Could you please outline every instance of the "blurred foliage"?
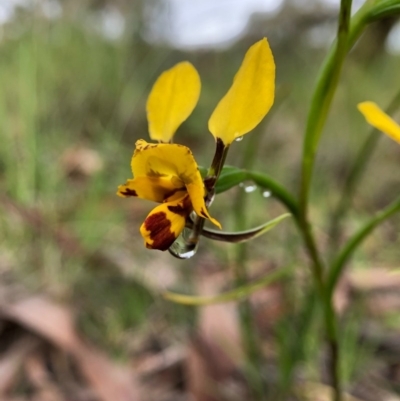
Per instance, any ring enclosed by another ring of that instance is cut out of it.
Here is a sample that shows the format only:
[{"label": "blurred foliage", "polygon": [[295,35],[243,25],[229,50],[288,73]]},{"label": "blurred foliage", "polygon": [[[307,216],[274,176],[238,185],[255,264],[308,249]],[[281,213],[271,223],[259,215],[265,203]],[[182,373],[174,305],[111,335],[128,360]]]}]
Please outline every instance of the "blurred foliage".
[{"label": "blurred foliage", "polygon": [[[143,40],[143,27],[146,23],[144,3],[123,1],[112,2],[113,7],[118,7],[125,19],[125,34],[116,39],[107,38],[101,31],[101,13],[106,12],[111,3],[104,0],[88,2],[62,2],[63,14],[51,20],[38,9],[18,9],[15,18],[1,26],[0,57],[0,255],[0,270],[12,270],[16,278],[31,288],[46,291],[74,303],[79,309],[83,328],[95,340],[121,354],[127,345],[125,334],[133,329],[158,330],[149,316],[150,311],[167,332],[169,325],[192,324],[196,313],[190,308],[173,306],[160,300],[141,272],[150,269],[158,273],[158,266],[167,267],[180,277],[179,290],[189,290],[194,286],[188,268],[228,269],[234,255],[230,245],[216,245],[204,239],[198,256],[186,262],[171,261],[169,255],[145,250],[137,228],[149,210],[146,202],[121,200],[115,196],[116,186],[131,176],[129,164],[135,140],[147,137],[145,102],[152,83],[161,71],[184,59],[190,60],[198,69],[202,79],[202,94],[196,110],[177,132],[176,141],[189,145],[201,165],[209,166],[214,150],[213,138],[207,131],[207,121],[218,100],[228,87],[245,51],[254,38],[270,34],[270,29],[288,20],[288,14],[280,13],[273,21],[259,20],[250,26],[249,34],[227,49],[183,52],[163,45],[150,44]],[[355,108],[359,101],[371,99],[385,106],[398,90],[393,83],[400,69],[400,56],[391,56],[381,51],[365,56],[362,41],[347,60],[318,158],[313,188],[311,212],[317,224],[317,235],[322,244],[326,243],[327,218],[340,193],[343,178],[369,130]],[[307,27],[299,23],[300,31],[292,29],[286,37],[279,33],[270,41],[277,63],[277,108],[253,134],[262,136],[254,155],[255,166],[297,191],[303,129],[315,76],[327,49],[312,47],[307,40]],[[362,185],[353,200],[354,208],[346,221],[350,231],[373,212],[386,204],[400,189],[399,160],[400,148],[382,138]],[[400,219],[398,215],[374,234],[357,254],[354,265],[359,267],[382,264],[397,268],[400,259],[399,236]],[[275,234],[269,237],[267,251],[262,237],[251,245],[251,264],[262,263],[269,266],[295,265],[299,263],[299,247],[291,226],[276,228]],[[265,198],[259,190],[246,195],[251,203],[246,221],[252,226],[277,215],[283,210],[274,200]],[[242,188],[237,188],[217,198],[214,214],[227,229],[235,223],[225,210]],[[234,144],[227,163],[241,165],[246,138]],[[295,278],[287,283],[294,315],[300,312],[294,299],[302,295]],[[346,355],[357,347],[353,325],[349,325],[343,339]],[[310,337],[308,349],[310,359],[318,358],[317,343]],[[278,328],[279,342],[284,347],[286,336],[297,335]],[[351,365],[357,362],[349,357],[344,374],[349,381]]]}]

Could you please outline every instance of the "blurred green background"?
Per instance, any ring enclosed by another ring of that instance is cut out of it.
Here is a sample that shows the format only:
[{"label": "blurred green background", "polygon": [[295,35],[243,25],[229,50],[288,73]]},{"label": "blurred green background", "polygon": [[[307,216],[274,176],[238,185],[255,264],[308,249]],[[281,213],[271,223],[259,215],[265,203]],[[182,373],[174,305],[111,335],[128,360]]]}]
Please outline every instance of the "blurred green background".
[{"label": "blurred green background", "polygon": [[[195,317],[194,309],[168,303],[158,296],[164,285],[179,292],[197,293],[194,277],[198,271],[229,272],[234,254],[234,245],[221,245],[202,238],[198,254],[189,261],[175,260],[167,253],[145,250],[138,228],[153,205],[143,200],[117,198],[116,187],[131,177],[130,160],[136,139],[148,139],[145,106],[146,98],[157,75],[181,60],[189,60],[197,67],[202,80],[202,94],[197,108],[176,134],[175,141],[191,147],[199,164],[208,167],[214,153],[214,140],[207,130],[207,121],[218,101],[227,90],[247,48],[261,37],[267,36],[274,54],[277,68],[277,101],[270,114],[254,132],[232,146],[227,163],[238,166],[246,164],[243,155],[251,136],[257,136],[256,154],[251,155],[254,168],[267,173],[297,193],[304,126],[315,77],[335,33],[336,3],[283,1],[270,5],[272,11],[247,14],[240,10],[242,29],[225,34],[223,25],[216,31],[211,15],[222,14],[221,21],[231,16],[219,6],[224,3],[228,10],[244,1],[183,5],[179,2],[145,1],[13,1],[1,0],[0,5],[0,262],[1,277],[10,274],[13,281],[23,283],[29,290],[47,293],[73,306],[77,312],[81,329],[92,341],[123,359],[136,350],[135,339],[150,333],[160,335],[192,327]],[[356,108],[358,102],[371,99],[386,108],[399,89],[400,53],[400,29],[396,20],[386,20],[371,27],[348,57],[320,149],[313,184],[311,214],[322,249],[329,246],[328,222],[341,192],[344,178],[370,130]],[[345,220],[345,238],[369,216],[392,200],[400,191],[400,147],[383,136],[352,202],[353,208]],[[285,222],[273,231],[250,244],[250,268],[257,272],[273,267],[294,266],[294,278],[285,284],[292,298],[301,297],[301,283],[307,275],[305,259],[293,223]],[[351,268],[381,267],[400,268],[399,221],[398,215],[378,229],[356,254]],[[272,199],[263,197],[261,189],[247,194],[248,227],[278,216],[284,209]],[[234,226],[234,200],[242,186],[216,198],[212,212],[227,231]],[[200,37],[200,20],[214,26],[207,38]],[[186,22],[185,30],[178,27],[193,6],[194,24]],[[379,317],[380,324],[397,324],[392,310],[388,316]],[[174,13],[176,7],[188,8],[182,15]]]}]

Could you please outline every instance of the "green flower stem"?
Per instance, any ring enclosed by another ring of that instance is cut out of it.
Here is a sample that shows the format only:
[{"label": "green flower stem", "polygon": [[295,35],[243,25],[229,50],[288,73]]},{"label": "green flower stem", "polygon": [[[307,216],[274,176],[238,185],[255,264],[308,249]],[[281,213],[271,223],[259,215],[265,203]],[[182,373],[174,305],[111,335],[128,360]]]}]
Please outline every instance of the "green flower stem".
[{"label": "green flower stem", "polygon": [[328,297],[331,298],[335,287],[344,269],[347,262],[355,250],[372,231],[376,227],[391,216],[400,211],[400,197],[399,197],[380,212],[366,224],[350,239],[332,264],[331,268],[330,268],[327,280],[327,289]]},{"label": "green flower stem", "polygon": [[[331,220],[329,233],[331,253],[333,254],[337,250],[341,234],[341,224],[349,207],[356,188],[362,178],[367,166],[376,147],[377,141],[383,136],[377,129],[372,129],[366,140],[360,150],[348,175],[342,190],[341,191],[341,197],[337,207],[332,215]],[[400,90],[393,99],[385,111],[389,115],[395,112],[400,105]]]},{"label": "green flower stem", "polygon": [[208,192],[208,194],[212,194],[211,197],[214,195],[214,188],[220,174],[224,165],[228,152],[230,145],[225,145],[220,138],[216,138],[216,148],[213,160],[206,177],[204,180],[205,186]]},{"label": "green flower stem", "polygon": [[301,184],[299,200],[299,205],[283,187],[263,175],[253,175],[252,179],[259,185],[270,188],[274,195],[291,211],[297,222],[308,253],[312,261],[314,281],[319,297],[323,301],[324,311],[324,317],[330,351],[330,366],[331,376],[335,390],[334,400],[338,401],[342,399],[339,374],[339,351],[337,337],[336,317],[333,308],[331,295],[343,268],[344,263],[361,241],[373,229],[361,230],[345,248],[334,264],[328,279],[328,285],[329,291],[325,291],[323,272],[323,266],[311,229],[307,220],[309,192],[315,157],[319,141],[337,85],[341,69],[345,56],[359,37],[367,24],[380,16],[392,14],[399,11],[399,1],[391,1],[382,2],[372,1],[367,2],[352,19],[349,28],[351,1],[342,1],[339,26],[338,38],[331,50],[321,70],[313,96],[307,122],[303,153]]},{"label": "green flower stem", "polygon": [[352,0],[342,0],[340,9],[337,39],[328,55],[319,75],[312,99],[311,106],[308,116],[303,149],[301,184],[299,196],[299,227],[303,235],[305,246],[312,261],[312,270],[315,286],[322,302],[329,353],[329,370],[334,390],[333,401],[342,401],[342,392],[340,378],[340,360],[336,318],[331,299],[325,291],[324,274],[324,269],[308,219],[308,208],[310,187],[317,149],[319,142],[338,83],[343,63],[350,46],[350,39],[354,41],[362,31],[364,21],[362,12],[355,17],[351,33],[350,21]]},{"label": "green flower stem", "polygon": [[367,1],[350,20],[350,16],[351,0],[341,0],[341,11],[339,17],[339,27],[337,40],[332,47],[321,69],[312,98],[310,110],[308,115],[303,150],[301,184],[299,202],[301,214],[307,216],[308,201],[310,186],[317,148],[322,131],[325,124],[330,107],[338,82],[343,62],[347,53],[353,46],[360,36],[367,24],[387,16],[400,13],[400,0],[388,0],[384,1],[374,0]]},{"label": "green flower stem", "polygon": [[313,93],[310,110],[308,115],[303,149],[301,183],[299,201],[302,218],[306,219],[310,186],[317,148],[322,131],[326,121],[332,100],[338,83],[343,62],[348,50],[348,38],[350,22],[351,4],[352,0],[342,0],[340,10],[337,39],[327,57],[317,80],[316,88]]},{"label": "green flower stem", "polygon": [[400,13],[400,0],[376,0],[373,2],[375,7],[371,7],[368,14],[368,17],[370,21],[376,20],[390,16]]},{"label": "green flower stem", "polygon": [[[332,264],[326,281],[325,307],[326,320],[329,326],[328,331],[337,334],[336,323],[336,318],[332,302],[333,293],[337,283],[343,272],[347,262],[355,250],[372,231],[376,227],[394,214],[400,211],[400,197],[380,212],[363,227],[350,239]],[[329,341],[331,361],[332,367],[335,365],[337,374],[336,380],[339,380],[339,363],[340,357],[339,352],[338,341]],[[336,391],[341,387],[335,387],[335,401],[340,401],[341,397],[340,392]],[[340,381],[337,382],[339,385]]]}]

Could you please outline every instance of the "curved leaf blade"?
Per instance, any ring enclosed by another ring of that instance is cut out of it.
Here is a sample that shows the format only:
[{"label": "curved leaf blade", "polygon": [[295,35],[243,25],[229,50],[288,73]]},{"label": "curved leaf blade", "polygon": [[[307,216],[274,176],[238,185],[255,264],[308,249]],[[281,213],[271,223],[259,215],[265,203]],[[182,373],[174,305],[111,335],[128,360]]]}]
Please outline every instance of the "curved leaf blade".
[{"label": "curved leaf blade", "polygon": [[253,293],[288,276],[292,271],[292,267],[286,267],[286,268],[274,270],[260,279],[249,284],[224,293],[209,297],[188,295],[166,291],[162,294],[165,299],[179,304],[191,306],[199,306],[224,303],[241,300],[245,299]]},{"label": "curved leaf blade", "polygon": [[[282,221],[288,217],[293,215],[286,213],[281,215],[276,218],[269,221],[262,225],[255,228],[243,231],[233,232],[223,232],[207,228],[203,228],[201,235],[207,238],[218,241],[232,243],[239,243],[246,242],[250,240],[254,239],[264,234],[269,231]],[[185,226],[192,229],[193,223],[190,219]]]}]

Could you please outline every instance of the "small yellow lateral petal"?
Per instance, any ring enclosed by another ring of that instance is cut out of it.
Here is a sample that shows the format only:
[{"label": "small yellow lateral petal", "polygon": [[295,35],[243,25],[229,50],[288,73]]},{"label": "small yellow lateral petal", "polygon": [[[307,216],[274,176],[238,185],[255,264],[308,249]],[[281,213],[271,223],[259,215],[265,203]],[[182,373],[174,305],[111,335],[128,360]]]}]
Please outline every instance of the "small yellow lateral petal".
[{"label": "small yellow lateral petal", "polygon": [[156,249],[164,251],[168,249],[176,239],[185,227],[186,219],[193,209],[188,195],[186,193],[184,196],[172,201],[161,204],[151,211],[140,228],[141,235],[144,239],[146,247],[150,249]]},{"label": "small yellow lateral petal", "polygon": [[221,100],[212,114],[208,124],[210,132],[217,138],[221,139],[225,145],[228,145],[238,137],[242,136],[256,127],[269,111],[274,101],[275,83],[275,65],[273,56],[267,40],[268,39],[264,38],[249,48],[228,92]]},{"label": "small yellow lateral petal", "polygon": [[400,143],[400,126],[396,122],[377,106],[374,102],[367,101],[358,104],[358,110],[362,113],[369,124],[375,128],[383,132],[391,138],[399,143]]},{"label": "small yellow lateral petal", "polygon": [[178,128],[189,116],[197,104],[200,95],[201,85],[199,74],[192,64],[188,62],[180,62],[170,69],[162,73],[156,81],[149,95],[146,106],[150,138],[157,141],[165,142],[169,142]]},{"label": "small yellow lateral petal", "polygon": [[120,185],[118,188],[117,195],[123,197],[129,197],[131,196],[149,200],[161,203],[172,196],[179,191],[185,190],[185,185],[178,179],[173,179],[173,177],[168,176],[166,177],[136,177],[136,178],[127,180],[126,184]]},{"label": "small yellow lateral petal", "polygon": [[191,199],[192,204],[195,211],[201,217],[209,219],[216,226],[221,229],[221,225],[215,218],[211,217],[206,207],[204,200],[204,194],[201,193],[201,189],[198,185],[188,184],[186,187]]}]

